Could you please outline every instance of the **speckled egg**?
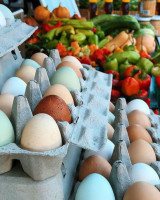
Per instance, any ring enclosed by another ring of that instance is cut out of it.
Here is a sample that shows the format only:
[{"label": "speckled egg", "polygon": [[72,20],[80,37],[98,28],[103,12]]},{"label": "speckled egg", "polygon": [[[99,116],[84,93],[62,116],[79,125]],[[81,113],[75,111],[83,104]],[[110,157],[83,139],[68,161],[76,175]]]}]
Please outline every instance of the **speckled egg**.
[{"label": "speckled egg", "polygon": [[47,96],[41,100],[37,106],[34,111],[34,115],[41,113],[45,113],[49,115],[55,119],[55,121],[68,121],[66,122],[71,123],[71,114],[67,105],[64,100],[59,97],[55,95],[49,95],[51,96]]}]

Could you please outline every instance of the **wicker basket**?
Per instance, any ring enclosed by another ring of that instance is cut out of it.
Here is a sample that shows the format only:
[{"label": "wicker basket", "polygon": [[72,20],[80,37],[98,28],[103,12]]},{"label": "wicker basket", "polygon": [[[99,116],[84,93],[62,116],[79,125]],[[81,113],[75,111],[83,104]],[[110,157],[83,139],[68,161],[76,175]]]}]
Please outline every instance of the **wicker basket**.
[{"label": "wicker basket", "polygon": [[142,0],[140,8],[140,16],[145,17],[151,17],[155,15],[156,7],[156,0]]}]

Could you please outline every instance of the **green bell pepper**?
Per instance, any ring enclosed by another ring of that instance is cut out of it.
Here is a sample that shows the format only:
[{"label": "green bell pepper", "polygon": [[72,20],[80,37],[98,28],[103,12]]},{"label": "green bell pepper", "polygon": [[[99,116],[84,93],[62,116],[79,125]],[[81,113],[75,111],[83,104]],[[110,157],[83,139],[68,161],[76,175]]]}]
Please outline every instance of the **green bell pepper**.
[{"label": "green bell pepper", "polygon": [[80,29],[76,29],[76,33],[82,33],[87,37],[94,35],[93,31],[89,30]]},{"label": "green bell pepper", "polygon": [[123,78],[123,75],[126,69],[132,65],[132,63],[131,65],[128,61],[128,58],[126,58],[125,62],[121,64],[120,63],[119,69],[120,77]]},{"label": "green bell pepper", "polygon": [[160,64],[157,64],[152,68],[151,73],[153,76],[157,76],[160,75]]},{"label": "green bell pepper", "polygon": [[98,36],[94,34],[95,35],[90,36],[88,40],[89,44],[94,44],[98,46],[99,40]]},{"label": "green bell pepper", "polygon": [[144,58],[140,58],[140,59],[137,63],[136,65],[142,70],[144,70],[147,74],[151,73],[151,71],[153,67],[153,63],[148,59]]},{"label": "green bell pepper", "polygon": [[104,71],[111,70],[113,70],[118,72],[118,62],[116,58],[109,58],[105,56],[107,60],[103,65]]},{"label": "green bell pepper", "polygon": [[123,49],[125,51],[135,51],[135,45],[133,44],[131,45],[125,45]]},{"label": "green bell pepper", "polygon": [[69,38],[73,41],[77,41],[80,45],[83,44],[86,39],[86,36],[82,33],[78,33],[74,35],[69,36],[71,37]]}]

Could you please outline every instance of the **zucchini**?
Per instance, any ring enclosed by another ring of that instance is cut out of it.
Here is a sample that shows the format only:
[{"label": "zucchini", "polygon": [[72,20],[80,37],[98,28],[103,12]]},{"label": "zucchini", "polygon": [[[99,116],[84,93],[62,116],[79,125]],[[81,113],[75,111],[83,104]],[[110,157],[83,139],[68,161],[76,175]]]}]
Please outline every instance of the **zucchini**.
[{"label": "zucchini", "polygon": [[105,14],[103,15],[99,15],[89,21],[92,21],[94,24],[96,26],[102,23],[108,21],[106,22],[113,21],[114,20],[114,16],[113,15]]}]

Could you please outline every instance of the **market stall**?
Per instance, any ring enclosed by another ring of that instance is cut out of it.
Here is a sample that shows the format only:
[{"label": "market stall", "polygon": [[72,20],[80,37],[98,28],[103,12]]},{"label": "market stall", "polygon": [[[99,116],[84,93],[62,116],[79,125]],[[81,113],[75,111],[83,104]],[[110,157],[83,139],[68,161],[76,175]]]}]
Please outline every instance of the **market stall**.
[{"label": "market stall", "polygon": [[[150,7],[146,7],[147,3],[143,0],[140,5],[136,2],[137,16],[130,15],[131,2],[127,1],[117,2],[110,1],[100,2],[93,0],[88,3],[90,20],[81,16],[75,2],[57,5],[56,7],[49,1],[46,8],[46,1],[41,1],[41,5],[35,8],[32,16],[26,16],[23,23],[21,19],[15,19],[13,13],[5,6],[0,4],[0,195],[0,199],[13,200],[127,200],[160,200],[160,119],[159,115],[160,103],[160,72],[159,27],[157,23],[159,19],[158,13],[158,2],[156,11],[156,3],[151,2]],[[20,44],[25,44],[25,55],[21,55],[19,48]],[[118,9],[119,5],[121,15],[114,15],[114,8]],[[100,11],[104,5],[103,14],[100,15]]]}]

